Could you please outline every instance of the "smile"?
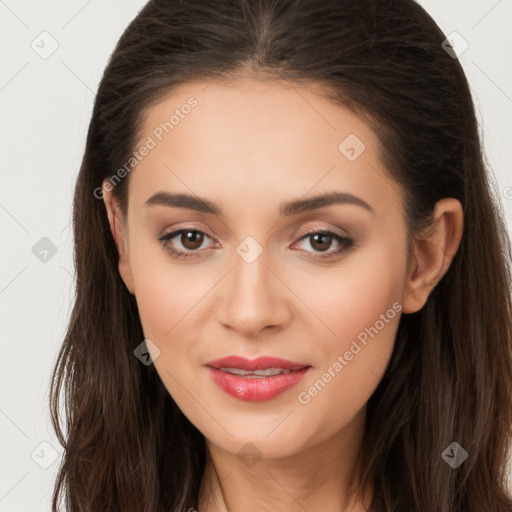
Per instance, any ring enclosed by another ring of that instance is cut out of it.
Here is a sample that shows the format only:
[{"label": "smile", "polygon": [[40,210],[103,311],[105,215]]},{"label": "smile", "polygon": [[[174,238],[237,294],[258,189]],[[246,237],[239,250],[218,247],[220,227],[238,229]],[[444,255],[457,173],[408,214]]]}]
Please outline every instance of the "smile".
[{"label": "smile", "polygon": [[257,378],[264,377],[273,376],[291,372],[293,370],[289,370],[280,368],[270,368],[262,370],[254,370],[254,371],[237,368],[220,368],[220,370],[228,373],[242,376],[247,377]]},{"label": "smile", "polygon": [[311,369],[310,365],[292,362],[282,359],[267,356],[251,360],[235,356],[228,357],[208,362],[206,365],[215,384],[226,393],[240,400],[247,401],[267,401],[277,396],[291,388],[300,382],[307,372]]}]

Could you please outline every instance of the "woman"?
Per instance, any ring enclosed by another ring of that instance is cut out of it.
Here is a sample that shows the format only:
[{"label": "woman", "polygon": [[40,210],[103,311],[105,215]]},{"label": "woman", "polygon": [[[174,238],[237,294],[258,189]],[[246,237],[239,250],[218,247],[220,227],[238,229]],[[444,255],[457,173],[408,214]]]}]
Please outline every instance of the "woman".
[{"label": "woman", "polygon": [[[52,379],[52,420],[65,451],[54,493],[54,512],[62,493],[68,511],[253,511],[274,510],[467,512],[512,510],[506,487],[506,465],[512,422],[510,251],[502,217],[491,194],[468,84],[458,61],[444,49],[445,36],[426,12],[412,0],[302,1],[235,0],[228,2],[155,0],[144,7],[123,34],[106,69],[98,91],[74,198],[76,296],[74,308]],[[59,425],[59,397],[65,393],[67,433]]]}]

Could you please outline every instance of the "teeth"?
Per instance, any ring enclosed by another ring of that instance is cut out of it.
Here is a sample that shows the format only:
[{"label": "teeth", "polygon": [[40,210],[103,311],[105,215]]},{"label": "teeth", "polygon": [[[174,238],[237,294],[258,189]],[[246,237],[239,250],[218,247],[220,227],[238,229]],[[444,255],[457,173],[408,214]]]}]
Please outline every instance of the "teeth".
[{"label": "teeth", "polygon": [[278,368],[271,368],[260,370],[245,370],[237,368],[219,368],[224,372],[237,375],[254,377],[265,376],[273,376],[292,372],[290,370]]}]

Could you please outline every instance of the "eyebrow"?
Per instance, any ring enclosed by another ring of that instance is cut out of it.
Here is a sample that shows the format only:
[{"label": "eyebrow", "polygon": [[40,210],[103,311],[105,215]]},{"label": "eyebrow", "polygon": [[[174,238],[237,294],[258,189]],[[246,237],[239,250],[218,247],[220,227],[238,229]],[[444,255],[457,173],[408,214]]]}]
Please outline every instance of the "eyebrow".
[{"label": "eyebrow", "polygon": [[[366,202],[360,198],[349,193],[337,192],[331,192],[304,199],[295,200],[282,204],[280,211],[281,216],[289,216],[298,214],[306,211],[310,211],[335,204],[342,204],[355,205],[363,208],[370,212],[375,214],[374,209]],[[221,208],[215,204],[203,198],[186,194],[173,194],[163,191],[159,191],[152,195],[144,204],[149,207],[156,206],[178,207],[195,210],[200,212],[220,216],[224,216]]]}]

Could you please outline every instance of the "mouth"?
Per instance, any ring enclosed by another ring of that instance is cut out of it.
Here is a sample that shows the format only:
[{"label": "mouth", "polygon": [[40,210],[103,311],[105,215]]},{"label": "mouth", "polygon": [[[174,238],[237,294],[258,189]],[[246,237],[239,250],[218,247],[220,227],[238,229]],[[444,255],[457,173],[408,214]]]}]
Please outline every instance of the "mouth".
[{"label": "mouth", "polygon": [[223,367],[218,369],[230,374],[243,376],[249,378],[271,377],[272,376],[285,374],[293,372],[290,370],[279,368],[271,368],[259,370],[247,370],[236,368]]},{"label": "mouth", "polygon": [[215,384],[226,393],[238,399],[245,401],[265,401],[274,398],[297,384],[311,368],[311,365],[289,361],[284,359],[266,356],[251,360],[236,356],[230,356],[225,358],[209,361],[206,365]]}]

